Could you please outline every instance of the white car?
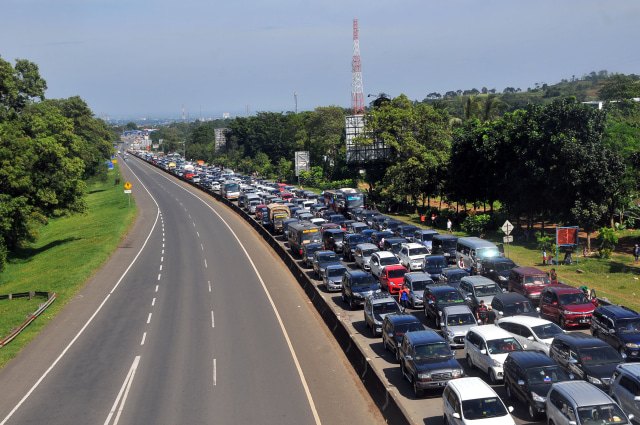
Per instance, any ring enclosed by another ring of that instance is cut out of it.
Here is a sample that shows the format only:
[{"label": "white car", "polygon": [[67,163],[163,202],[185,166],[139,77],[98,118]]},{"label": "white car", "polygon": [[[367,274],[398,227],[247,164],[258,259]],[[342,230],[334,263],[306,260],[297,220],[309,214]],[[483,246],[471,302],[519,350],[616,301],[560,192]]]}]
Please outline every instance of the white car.
[{"label": "white car", "polygon": [[453,379],[449,381],[443,392],[443,409],[444,423],[450,425],[470,425],[474,424],[507,425],[516,425],[510,413],[514,410],[512,406],[506,407],[501,399],[491,387],[480,378],[476,377],[464,377],[466,378]]},{"label": "white car", "polygon": [[510,352],[517,351],[523,351],[523,348],[513,335],[495,325],[486,325],[473,327],[468,330],[464,340],[465,346],[466,357],[469,368],[477,368],[488,374],[492,384],[496,384],[498,381],[503,380],[503,364]]},{"label": "white car", "polygon": [[401,265],[411,271],[416,271],[421,270],[422,265],[426,256],[429,255],[429,251],[424,245],[417,243],[408,243],[402,245],[400,250],[397,255]]},{"label": "white car", "polygon": [[554,337],[565,332],[556,324],[547,320],[539,318],[527,316],[514,316],[500,319],[497,325],[498,326],[508,332],[517,339],[520,344],[527,347],[526,351],[536,351],[544,354],[548,356],[551,344]]},{"label": "white car", "polygon": [[449,306],[445,306],[442,312],[440,323],[442,334],[449,343],[450,347],[463,348],[466,334],[473,327],[478,326],[479,322],[472,313],[467,305],[453,305]]},{"label": "white car", "polygon": [[387,266],[392,265],[399,265],[400,263],[396,256],[392,252],[388,251],[379,251],[372,253],[369,263],[370,265],[370,272],[375,278],[379,280],[382,273],[382,269]]}]

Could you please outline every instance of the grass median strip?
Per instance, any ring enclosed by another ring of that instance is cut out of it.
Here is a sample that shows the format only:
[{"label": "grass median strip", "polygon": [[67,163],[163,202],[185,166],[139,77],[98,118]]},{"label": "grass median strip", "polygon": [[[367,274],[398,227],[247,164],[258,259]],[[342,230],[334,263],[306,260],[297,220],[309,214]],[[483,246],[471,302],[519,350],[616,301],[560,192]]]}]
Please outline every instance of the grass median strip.
[{"label": "grass median strip", "polygon": [[[29,326],[12,342],[0,350],[0,369],[16,356],[77,294],[92,275],[104,265],[133,224],[138,212],[135,202],[129,203],[128,195],[124,193],[122,185],[114,185],[114,179],[122,177],[117,166],[110,172],[107,181],[90,184],[86,192],[88,209],[86,214],[59,218],[50,220],[48,225],[41,228],[41,236],[37,242],[11,253],[6,270],[0,274],[0,294],[6,294],[33,291],[55,292],[58,300]],[[20,325],[28,314],[36,311],[42,299],[20,298],[0,301],[0,338],[8,335],[12,327]]]}]

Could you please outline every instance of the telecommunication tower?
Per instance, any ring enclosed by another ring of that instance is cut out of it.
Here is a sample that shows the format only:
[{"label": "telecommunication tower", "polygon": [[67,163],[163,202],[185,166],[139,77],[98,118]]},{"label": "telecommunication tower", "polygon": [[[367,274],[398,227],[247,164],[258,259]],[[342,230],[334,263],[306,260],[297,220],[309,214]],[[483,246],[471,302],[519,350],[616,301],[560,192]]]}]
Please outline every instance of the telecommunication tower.
[{"label": "telecommunication tower", "polygon": [[184,104],[182,104],[182,121],[184,124],[186,120],[185,119],[185,111]]},{"label": "telecommunication tower", "polygon": [[352,111],[353,115],[364,115],[365,111],[364,96],[361,67],[360,51],[359,46],[359,38],[358,19],[353,19],[353,48],[352,71],[352,91],[351,95],[352,101]]}]

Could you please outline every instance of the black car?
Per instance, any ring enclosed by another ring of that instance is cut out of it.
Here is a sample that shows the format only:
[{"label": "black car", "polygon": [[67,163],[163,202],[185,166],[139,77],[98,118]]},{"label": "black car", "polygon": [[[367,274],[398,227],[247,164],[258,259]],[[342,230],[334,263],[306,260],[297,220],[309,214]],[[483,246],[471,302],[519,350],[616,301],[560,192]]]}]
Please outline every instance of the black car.
[{"label": "black car", "polygon": [[326,250],[334,251],[336,253],[342,253],[343,249],[343,237],[346,233],[345,231],[339,228],[332,228],[326,229],[323,233],[323,243]]},{"label": "black car", "polygon": [[302,247],[302,259],[303,263],[306,268],[311,268],[313,263],[313,257],[315,252],[318,251],[323,250],[323,245],[319,243],[312,243],[308,244],[304,244]]},{"label": "black car", "polygon": [[640,314],[629,308],[619,305],[611,305],[609,306],[600,306],[596,308],[592,315],[591,322],[591,331],[592,335],[608,343],[621,354],[626,354],[628,360],[640,360],[639,350],[640,346]]},{"label": "black car", "polygon": [[349,210],[348,213],[349,219],[357,221],[361,221],[362,216],[363,214],[366,210],[362,208],[354,208],[356,209]]},{"label": "black car", "polygon": [[416,397],[421,397],[426,389],[444,388],[449,380],[464,377],[464,370],[455,358],[455,353],[451,349],[448,343],[436,332],[432,330],[420,330],[422,331],[406,332],[399,350],[400,366],[403,376],[411,382]]},{"label": "black car", "polygon": [[411,241],[413,240],[413,235],[416,230],[418,230],[418,226],[412,225],[402,224],[402,225],[398,227],[395,231],[395,232],[398,237],[405,238]]},{"label": "black car", "polygon": [[462,278],[470,275],[467,271],[463,269],[444,269],[440,275],[439,282],[442,283],[447,284],[457,289],[459,285]]},{"label": "black car", "polygon": [[325,250],[315,251],[312,262],[313,268],[317,278],[322,279],[325,275],[326,267],[329,265],[342,265],[340,259],[336,253],[332,251]]},{"label": "black car", "polygon": [[356,246],[359,244],[368,242],[368,238],[366,238],[363,234],[357,233],[345,233],[343,236],[343,256],[346,261],[354,261],[354,254]]},{"label": "black car", "polygon": [[444,256],[439,256],[431,255],[424,258],[425,259],[422,267],[422,271],[430,275],[434,281],[438,281],[442,272],[448,265],[447,261]]},{"label": "black car", "polygon": [[388,239],[385,238],[384,242],[381,247],[381,250],[385,251],[389,251],[397,255],[400,251],[402,245],[408,243],[407,239],[401,238],[392,237]]},{"label": "black car", "polygon": [[450,234],[434,234],[431,243],[431,253],[434,255],[440,255],[444,256],[447,260],[449,264],[456,264],[456,249],[458,237]]},{"label": "black car", "polygon": [[499,284],[503,288],[507,288],[511,269],[517,266],[511,259],[500,257],[494,257],[482,261],[481,275],[489,278]]},{"label": "black car", "polygon": [[434,284],[426,287],[423,294],[424,309],[424,313],[427,318],[434,318],[436,328],[440,326],[440,319],[442,310],[447,306],[458,305],[465,305],[465,300],[457,290],[448,285],[442,284]]},{"label": "black car", "polygon": [[586,380],[607,393],[610,383],[611,377],[617,365],[623,363],[625,355],[621,356],[615,349],[605,342],[590,335],[580,332],[572,332],[556,336],[552,342],[550,349],[549,356],[556,361],[567,373],[572,374],[578,379]]},{"label": "black car", "polygon": [[399,355],[398,357],[399,348],[406,332],[424,330],[425,328],[421,321],[412,314],[406,312],[404,313],[400,313],[387,315],[384,319],[382,327],[382,340],[385,350],[391,351],[396,362],[399,362]]},{"label": "black car", "polygon": [[393,232],[387,231],[375,231],[377,232],[373,232],[370,236],[370,243],[371,243],[377,246],[381,249],[382,247],[381,240],[383,239],[392,238],[395,236]]},{"label": "black car", "polygon": [[510,352],[504,363],[504,384],[508,399],[516,399],[527,405],[529,417],[533,421],[539,420],[546,410],[546,396],[552,384],[556,382],[568,381],[570,377],[556,362],[544,354],[529,351]]},{"label": "black car", "polygon": [[384,222],[384,230],[388,230],[395,233],[396,234],[398,228],[404,224],[402,221],[396,220],[389,220]]},{"label": "black car", "polygon": [[342,282],[342,301],[352,309],[364,303],[366,297],[376,292],[380,292],[380,288],[375,278],[369,273],[359,270],[349,270],[343,275]]},{"label": "black car", "polygon": [[494,310],[497,320],[504,317],[521,316],[541,317],[538,312],[527,297],[515,292],[507,292],[495,295],[491,302],[492,309]]}]

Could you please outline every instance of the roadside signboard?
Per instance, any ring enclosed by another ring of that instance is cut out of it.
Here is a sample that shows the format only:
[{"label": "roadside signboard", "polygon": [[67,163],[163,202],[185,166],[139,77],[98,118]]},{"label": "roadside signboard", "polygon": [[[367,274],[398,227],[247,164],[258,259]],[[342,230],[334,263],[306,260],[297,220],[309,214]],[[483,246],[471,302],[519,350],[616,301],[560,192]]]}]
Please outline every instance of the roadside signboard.
[{"label": "roadside signboard", "polygon": [[124,187],[126,190],[130,190],[132,186],[130,182],[126,182],[124,186]]},{"label": "roadside signboard", "polygon": [[502,231],[506,234],[505,235],[509,236],[514,228],[514,226],[507,220],[506,220],[502,227]]}]

